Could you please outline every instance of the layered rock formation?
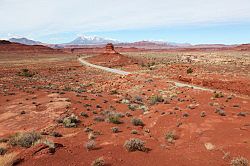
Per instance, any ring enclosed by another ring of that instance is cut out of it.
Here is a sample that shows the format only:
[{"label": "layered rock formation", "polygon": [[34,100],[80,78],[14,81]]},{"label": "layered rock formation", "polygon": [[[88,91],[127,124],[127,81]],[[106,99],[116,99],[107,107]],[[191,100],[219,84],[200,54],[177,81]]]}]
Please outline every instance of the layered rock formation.
[{"label": "layered rock formation", "polygon": [[125,65],[134,64],[135,62],[134,60],[115,51],[114,45],[112,43],[108,43],[105,47],[105,48],[104,52],[96,56],[91,57],[87,59],[90,63],[98,64],[99,65],[109,67],[123,66]]}]

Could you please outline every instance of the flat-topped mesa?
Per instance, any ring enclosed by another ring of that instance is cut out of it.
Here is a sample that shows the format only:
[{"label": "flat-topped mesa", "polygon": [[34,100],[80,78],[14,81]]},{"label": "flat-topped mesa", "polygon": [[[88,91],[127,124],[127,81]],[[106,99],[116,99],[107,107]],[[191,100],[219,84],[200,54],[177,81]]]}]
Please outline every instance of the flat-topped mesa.
[{"label": "flat-topped mesa", "polygon": [[113,54],[117,53],[114,48],[114,45],[112,43],[108,43],[105,47],[105,52],[103,53]]}]

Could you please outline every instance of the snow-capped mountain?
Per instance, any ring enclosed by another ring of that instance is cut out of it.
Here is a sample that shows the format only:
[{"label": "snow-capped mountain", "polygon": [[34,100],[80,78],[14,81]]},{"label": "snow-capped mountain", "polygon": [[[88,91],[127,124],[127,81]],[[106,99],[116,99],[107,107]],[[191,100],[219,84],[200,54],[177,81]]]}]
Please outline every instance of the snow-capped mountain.
[{"label": "snow-capped mountain", "polygon": [[114,43],[118,43],[118,41],[113,39],[104,38],[96,36],[84,36],[86,35],[78,37],[76,39],[69,43],[65,43],[68,45],[92,45],[101,44]]},{"label": "snow-capped mountain", "polygon": [[9,41],[12,42],[23,44],[28,45],[41,45],[44,44],[38,41],[31,40],[26,38],[10,38]]}]

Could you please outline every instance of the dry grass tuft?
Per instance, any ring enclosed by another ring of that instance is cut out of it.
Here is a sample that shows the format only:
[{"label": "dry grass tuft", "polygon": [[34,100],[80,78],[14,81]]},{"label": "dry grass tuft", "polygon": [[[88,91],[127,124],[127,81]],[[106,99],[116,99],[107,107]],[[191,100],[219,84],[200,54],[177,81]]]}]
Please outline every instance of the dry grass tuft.
[{"label": "dry grass tuft", "polygon": [[17,156],[17,153],[8,153],[10,154],[6,154],[2,156],[0,156],[0,166],[12,166],[14,164],[16,156]]}]

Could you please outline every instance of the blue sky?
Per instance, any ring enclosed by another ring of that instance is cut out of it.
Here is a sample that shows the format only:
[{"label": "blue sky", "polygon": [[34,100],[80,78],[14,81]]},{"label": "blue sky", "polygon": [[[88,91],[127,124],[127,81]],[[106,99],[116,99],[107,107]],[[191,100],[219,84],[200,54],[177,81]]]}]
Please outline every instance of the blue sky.
[{"label": "blue sky", "polygon": [[171,42],[190,43],[194,44],[207,43],[223,43],[227,44],[250,43],[250,0],[153,0],[94,0],[4,0],[0,0],[0,38],[5,39],[12,37],[24,37],[48,43],[63,43],[68,42],[81,35],[94,35],[116,39],[122,41],[155,40],[162,40]]}]

